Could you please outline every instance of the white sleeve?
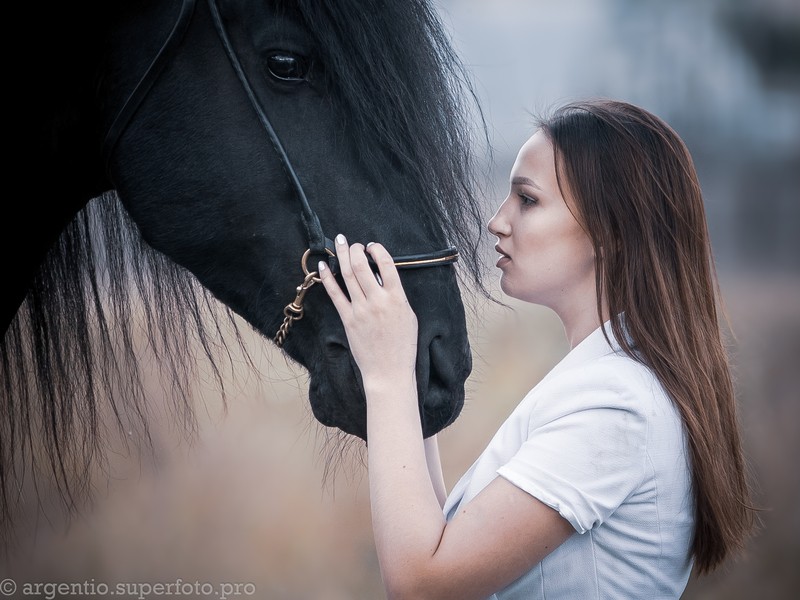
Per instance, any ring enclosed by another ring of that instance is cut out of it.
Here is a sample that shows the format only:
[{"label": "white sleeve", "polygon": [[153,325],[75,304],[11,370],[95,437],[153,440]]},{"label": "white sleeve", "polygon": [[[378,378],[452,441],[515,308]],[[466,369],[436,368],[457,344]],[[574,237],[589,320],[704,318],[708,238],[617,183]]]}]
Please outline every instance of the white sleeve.
[{"label": "white sleeve", "polygon": [[647,429],[646,409],[651,403],[609,368],[598,364],[565,372],[547,383],[531,416],[527,440],[509,462],[497,470],[498,474],[558,512],[581,534],[603,523],[641,483],[645,477]]}]

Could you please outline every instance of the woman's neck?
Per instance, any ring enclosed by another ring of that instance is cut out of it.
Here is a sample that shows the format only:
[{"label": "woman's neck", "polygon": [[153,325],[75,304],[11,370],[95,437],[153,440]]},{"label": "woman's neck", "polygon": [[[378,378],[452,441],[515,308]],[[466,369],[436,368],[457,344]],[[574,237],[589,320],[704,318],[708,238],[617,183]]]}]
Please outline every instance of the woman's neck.
[{"label": "woman's neck", "polygon": [[598,328],[610,318],[609,312],[604,302],[601,308],[601,314],[598,315],[597,303],[595,294],[588,294],[579,301],[569,306],[562,306],[554,309],[561,321],[571,350]]}]

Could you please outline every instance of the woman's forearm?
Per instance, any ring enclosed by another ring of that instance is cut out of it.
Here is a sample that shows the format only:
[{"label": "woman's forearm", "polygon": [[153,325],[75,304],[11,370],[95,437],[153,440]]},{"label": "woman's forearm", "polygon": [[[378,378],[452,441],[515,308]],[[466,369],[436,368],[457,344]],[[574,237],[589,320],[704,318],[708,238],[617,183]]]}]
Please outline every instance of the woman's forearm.
[{"label": "woman's forearm", "polygon": [[375,542],[385,586],[390,598],[421,597],[419,584],[429,584],[436,563],[433,558],[442,539],[445,523],[436,489],[430,476],[420,422],[415,374],[419,325],[406,297],[391,255],[379,244],[370,245],[368,252],[380,268],[381,278],[377,279],[369,265],[363,245],[358,244],[348,247],[342,234],[336,238],[340,271],[350,296],[346,295],[323,262],[319,264],[320,277],[344,325],[352,354],[361,374],[367,401],[367,430],[369,481]]},{"label": "woman's forearm", "polygon": [[439,546],[445,525],[440,503],[429,473],[417,406],[416,384],[412,376],[401,386],[395,380],[365,384],[368,412],[368,460],[373,527],[378,557],[384,582],[390,597],[407,595],[412,592]]}]

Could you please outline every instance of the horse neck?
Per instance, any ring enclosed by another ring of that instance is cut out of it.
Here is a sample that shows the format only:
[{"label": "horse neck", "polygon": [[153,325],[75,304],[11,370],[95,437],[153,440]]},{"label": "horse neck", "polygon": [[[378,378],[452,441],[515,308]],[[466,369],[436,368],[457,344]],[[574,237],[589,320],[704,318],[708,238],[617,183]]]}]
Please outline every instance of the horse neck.
[{"label": "horse neck", "polygon": [[31,161],[11,170],[9,186],[18,195],[6,217],[6,232],[2,237],[0,255],[7,266],[4,270],[0,333],[4,332],[27,294],[32,282],[47,254],[51,250],[63,231],[90,199],[99,195],[109,187],[80,158],[82,149],[76,146],[65,147],[57,151],[45,150],[40,146],[23,153]]},{"label": "horse neck", "polygon": [[[12,156],[6,184],[17,195],[7,215],[0,256],[6,265],[3,275],[4,289],[0,314],[0,325],[4,333],[24,298],[43,260],[63,230],[88,201],[110,188],[100,157],[99,123],[95,93],[96,75],[100,59],[86,25],[77,25],[87,17],[61,8],[42,24],[41,40],[47,40],[46,47],[37,53],[21,52],[12,66],[13,96],[11,139]],[[22,14],[18,23],[39,22],[40,18],[25,20]],[[42,7],[33,3],[14,3],[21,5],[32,5],[39,11]]]}]

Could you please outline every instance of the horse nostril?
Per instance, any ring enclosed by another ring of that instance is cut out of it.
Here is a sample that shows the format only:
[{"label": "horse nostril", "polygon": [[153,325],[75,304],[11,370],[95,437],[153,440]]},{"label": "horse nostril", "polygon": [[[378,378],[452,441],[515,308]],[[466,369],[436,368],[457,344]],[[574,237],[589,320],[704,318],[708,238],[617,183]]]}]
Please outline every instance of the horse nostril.
[{"label": "horse nostril", "polygon": [[321,352],[315,357],[314,370],[320,383],[317,390],[316,398],[315,415],[319,421],[328,426],[334,426],[349,434],[357,436],[362,439],[366,439],[366,407],[361,376],[344,336],[334,334],[323,336]]},{"label": "horse nostril", "polygon": [[444,410],[451,408],[447,403],[453,403],[455,398],[460,397],[463,393],[463,385],[471,369],[471,356],[468,348],[462,348],[459,354],[456,348],[448,345],[443,337],[437,335],[432,338],[428,347],[428,364],[426,406],[433,409]]},{"label": "horse nostril", "polygon": [[419,357],[418,367],[425,369],[418,381],[423,400],[420,410],[424,436],[432,435],[452,423],[457,417],[463,405],[465,396],[464,383],[470,371],[471,357],[468,348],[459,350],[449,344],[447,338],[434,335],[427,347],[427,352]]},{"label": "horse nostril", "polygon": [[349,347],[346,342],[346,341],[339,338],[332,337],[324,340],[324,346],[326,354],[329,354],[333,356],[338,356],[343,353],[349,353]]},{"label": "horse nostril", "polygon": [[463,384],[471,371],[472,366],[471,353],[468,343],[464,342],[459,344],[440,336],[436,336],[431,341],[429,348],[431,369],[439,378],[445,387]]},{"label": "horse nostril", "polygon": [[351,354],[346,338],[336,336],[332,336],[325,339],[324,343],[323,360],[326,364],[333,379],[353,375],[360,386],[361,384],[361,375],[357,365]]},{"label": "horse nostril", "polygon": [[427,385],[426,402],[425,404],[431,408],[436,408],[445,400],[446,394],[441,393],[449,389],[447,373],[441,367],[447,364],[442,351],[442,344],[440,336],[435,336],[431,341],[428,348],[429,358],[428,364],[429,368]]}]

